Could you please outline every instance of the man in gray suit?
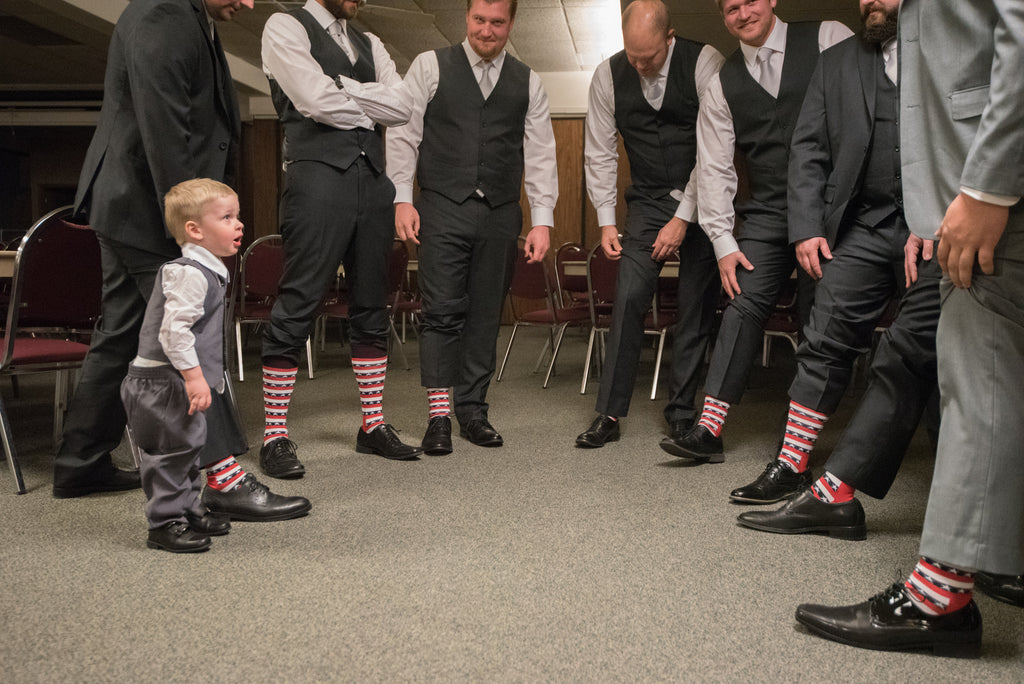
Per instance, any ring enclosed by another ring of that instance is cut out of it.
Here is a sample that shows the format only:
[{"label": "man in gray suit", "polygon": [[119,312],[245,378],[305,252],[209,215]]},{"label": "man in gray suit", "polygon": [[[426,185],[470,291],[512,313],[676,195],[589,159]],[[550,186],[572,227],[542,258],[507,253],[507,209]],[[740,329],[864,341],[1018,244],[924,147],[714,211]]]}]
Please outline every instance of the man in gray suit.
[{"label": "man in gray suit", "polygon": [[1024,469],[1022,461],[1024,385],[1024,210],[1019,201],[1024,189],[1024,13],[1015,0],[979,0],[967,3],[950,0],[904,0],[900,15],[902,171],[908,223],[915,235],[940,238],[936,256],[945,274],[938,334],[938,369],[943,411],[938,453],[920,547],[921,557],[912,575],[865,602],[847,607],[799,605],[795,618],[821,636],[859,647],[890,650],[929,648],[942,655],[977,656],[981,648],[982,618],[972,598],[976,570],[1013,577],[1024,571]]}]

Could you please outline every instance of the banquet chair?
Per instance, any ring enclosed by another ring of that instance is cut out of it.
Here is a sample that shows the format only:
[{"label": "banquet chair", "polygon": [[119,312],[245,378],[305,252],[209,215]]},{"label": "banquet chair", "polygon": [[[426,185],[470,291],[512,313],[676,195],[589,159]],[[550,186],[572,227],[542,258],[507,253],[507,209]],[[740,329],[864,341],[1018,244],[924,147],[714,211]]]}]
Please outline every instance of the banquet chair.
[{"label": "banquet chair", "polygon": [[605,334],[609,331],[611,323],[611,309],[614,301],[618,270],[618,261],[607,257],[599,242],[591,250],[587,259],[587,279],[589,296],[588,305],[590,324],[590,331],[580,393],[585,394],[590,368],[594,360],[595,349],[597,353],[597,366],[600,370],[603,363]]},{"label": "banquet chair", "polygon": [[[0,375],[13,376],[30,373],[55,372],[53,443],[59,443],[71,388],[70,372],[80,367],[89,349],[87,341],[99,317],[102,283],[99,246],[95,233],[87,227],[70,223],[71,206],[56,209],[40,219],[27,233],[17,251],[11,285],[10,298],[0,355]],[[0,438],[19,493],[24,493],[25,489],[8,414],[0,398]]]}]

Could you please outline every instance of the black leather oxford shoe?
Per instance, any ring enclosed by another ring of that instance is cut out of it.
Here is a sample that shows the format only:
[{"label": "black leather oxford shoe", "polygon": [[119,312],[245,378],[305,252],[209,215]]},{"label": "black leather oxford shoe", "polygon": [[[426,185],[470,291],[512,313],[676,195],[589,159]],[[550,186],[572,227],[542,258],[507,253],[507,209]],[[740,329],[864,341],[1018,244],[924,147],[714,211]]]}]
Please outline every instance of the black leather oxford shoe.
[{"label": "black leather oxford shoe", "polygon": [[213,513],[219,513],[232,520],[256,522],[280,521],[305,516],[311,509],[311,504],[307,498],[295,496],[289,497],[270,492],[269,488],[258,481],[252,473],[247,473],[236,488],[226,492],[207,487],[203,491],[201,502]]},{"label": "black leather oxford shoe", "polygon": [[830,536],[848,540],[862,540],[866,538],[865,515],[861,504],[857,499],[837,504],[826,503],[819,500],[808,489],[786,502],[780,509],[773,511],[753,511],[740,514],[737,519],[740,525],[757,530],[785,534],[825,533]]},{"label": "black leather oxford shoe", "polygon": [[298,460],[296,444],[289,439],[284,437],[275,439],[261,447],[259,457],[259,462],[262,472],[271,477],[282,479],[290,479],[301,478],[305,473],[305,466]]},{"label": "black leather oxford shoe", "polygon": [[112,466],[101,475],[79,482],[54,483],[52,490],[53,497],[59,499],[82,497],[97,493],[125,491],[141,488],[141,478],[138,470],[121,470]]},{"label": "black leather oxford shoe", "polygon": [[1024,575],[999,575],[978,571],[975,577],[975,587],[992,598],[1019,607],[1024,607]]},{"label": "black leather oxford shoe", "polygon": [[391,460],[415,460],[424,452],[421,448],[404,444],[400,439],[394,427],[389,424],[385,424],[368,432],[361,429],[357,431],[356,452],[364,454],[375,454]]},{"label": "black leather oxford shoe", "polygon": [[187,523],[179,521],[173,521],[160,527],[149,530],[147,544],[148,548],[168,551],[174,553],[191,553],[205,551],[210,548],[212,543],[210,537],[192,530]]},{"label": "black leather oxford shoe", "polygon": [[576,438],[576,446],[580,448],[598,448],[603,447],[606,443],[620,440],[620,429],[619,422],[604,414],[596,416],[590,427]]},{"label": "black leather oxford shoe", "polygon": [[660,445],[663,450],[677,457],[689,459],[703,463],[724,463],[724,449],[721,437],[713,435],[705,426],[698,423],[694,425],[679,438],[671,435],[661,440]]},{"label": "black leather oxford shoe", "polygon": [[978,657],[981,651],[982,629],[981,616],[973,599],[965,608],[946,615],[930,616],[920,611],[910,600],[901,581],[863,603],[842,607],[801,604],[796,611],[796,619],[817,635],[852,646],[877,650],[906,650],[931,649],[934,655],[956,657]]},{"label": "black leather oxford shoe", "polygon": [[730,494],[731,500],[747,503],[769,504],[791,497],[812,484],[813,478],[809,470],[802,473],[797,473],[783,464],[777,458],[766,466],[764,471],[754,482],[734,490]]},{"label": "black leather oxford shoe", "polygon": [[460,435],[468,440],[475,445],[483,447],[499,447],[503,446],[503,438],[488,421],[487,419],[475,419],[470,421],[460,429]]},{"label": "black leather oxford shoe", "polygon": [[433,418],[429,421],[427,429],[422,440],[421,445],[423,452],[429,455],[437,456],[450,454],[453,451],[451,435],[452,426],[450,417],[446,416],[438,416]]},{"label": "black leather oxford shoe", "polygon": [[198,533],[210,536],[220,536],[228,534],[230,530],[230,522],[227,516],[206,511],[201,516],[191,512],[187,512],[186,516],[190,528]]}]

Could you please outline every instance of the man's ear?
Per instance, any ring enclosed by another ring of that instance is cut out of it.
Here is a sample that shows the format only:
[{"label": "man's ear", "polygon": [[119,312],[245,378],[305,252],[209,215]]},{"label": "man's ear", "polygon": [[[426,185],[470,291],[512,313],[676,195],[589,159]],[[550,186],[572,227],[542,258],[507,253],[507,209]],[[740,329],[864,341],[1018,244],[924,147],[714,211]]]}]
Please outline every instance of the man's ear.
[{"label": "man's ear", "polygon": [[200,224],[192,219],[186,222],[184,227],[186,236],[193,242],[200,242],[203,237],[203,233]]}]

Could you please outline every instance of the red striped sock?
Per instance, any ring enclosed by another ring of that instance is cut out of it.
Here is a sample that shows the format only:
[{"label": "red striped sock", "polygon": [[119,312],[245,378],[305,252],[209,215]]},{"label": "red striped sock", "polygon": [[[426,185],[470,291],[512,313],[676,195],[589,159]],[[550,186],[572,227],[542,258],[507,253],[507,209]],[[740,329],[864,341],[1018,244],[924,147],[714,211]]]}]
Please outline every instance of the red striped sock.
[{"label": "red striped sock", "polygon": [[264,445],[278,438],[288,438],[287,421],[287,415],[297,375],[297,367],[289,368],[276,368],[263,366],[263,392],[265,419]]},{"label": "red striped sock", "polygon": [[206,466],[207,478],[207,486],[220,491],[230,491],[238,486],[246,474],[243,468],[237,462],[234,456],[229,456],[221,460]]},{"label": "red striped sock", "polygon": [[834,475],[827,471],[811,486],[811,493],[817,498],[825,503],[838,504],[851,501],[854,497],[855,489],[840,480]]},{"label": "red striped sock", "polygon": [[971,601],[974,583],[974,571],[935,561],[926,557],[921,557],[912,574],[905,582],[905,589],[912,602],[923,612],[930,615],[941,615],[951,613],[964,608]]},{"label": "red striped sock", "polygon": [[448,388],[429,388],[427,391],[428,396],[429,412],[428,421],[438,417],[445,417],[450,416],[451,411],[450,402],[450,394]]},{"label": "red striped sock", "polygon": [[782,448],[778,458],[782,463],[797,473],[801,473],[807,470],[810,455],[816,439],[828,418],[825,414],[812,410],[791,400]]},{"label": "red striped sock", "polygon": [[364,358],[353,358],[352,363],[359,389],[361,407],[363,415],[363,430],[368,433],[384,423],[382,404],[382,400],[387,364],[387,355],[379,358],[370,359]]},{"label": "red striped sock", "polygon": [[716,437],[720,437],[723,426],[730,404],[710,396],[706,396],[702,413],[697,423],[703,426]]}]

